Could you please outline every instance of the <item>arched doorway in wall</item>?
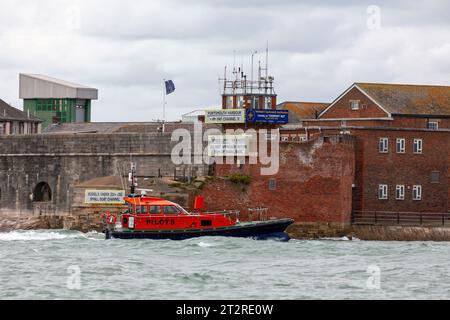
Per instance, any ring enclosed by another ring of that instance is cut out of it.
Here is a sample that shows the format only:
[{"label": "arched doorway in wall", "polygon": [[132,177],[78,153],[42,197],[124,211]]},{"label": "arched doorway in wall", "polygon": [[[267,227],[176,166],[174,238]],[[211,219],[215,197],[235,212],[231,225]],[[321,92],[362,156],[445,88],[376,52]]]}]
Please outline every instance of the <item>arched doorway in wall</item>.
[{"label": "arched doorway in wall", "polygon": [[50,187],[48,183],[44,182],[39,182],[35,187],[33,191],[32,201],[35,202],[50,202],[52,199],[52,192]]}]

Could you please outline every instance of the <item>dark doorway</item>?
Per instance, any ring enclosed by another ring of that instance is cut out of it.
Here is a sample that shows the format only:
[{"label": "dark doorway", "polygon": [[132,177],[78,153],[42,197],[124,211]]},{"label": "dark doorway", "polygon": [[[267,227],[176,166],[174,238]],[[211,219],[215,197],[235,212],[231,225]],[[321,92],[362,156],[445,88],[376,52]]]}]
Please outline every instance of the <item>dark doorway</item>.
[{"label": "dark doorway", "polygon": [[47,202],[51,201],[52,197],[52,194],[50,186],[45,182],[41,182],[35,186],[33,193],[33,202]]}]

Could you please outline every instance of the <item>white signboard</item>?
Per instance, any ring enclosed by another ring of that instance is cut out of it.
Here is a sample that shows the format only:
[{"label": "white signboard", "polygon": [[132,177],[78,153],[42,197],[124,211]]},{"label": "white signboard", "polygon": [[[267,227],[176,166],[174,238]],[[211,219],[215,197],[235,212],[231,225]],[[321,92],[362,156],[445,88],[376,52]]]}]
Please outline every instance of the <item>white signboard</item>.
[{"label": "white signboard", "polygon": [[125,191],[123,190],[85,190],[85,203],[88,204],[124,204]]},{"label": "white signboard", "polygon": [[239,135],[212,135],[208,137],[208,154],[210,157],[233,156],[249,156],[249,152],[251,135],[241,134]]},{"label": "white signboard", "polygon": [[205,110],[205,123],[217,124],[234,123],[245,123],[245,109],[218,109],[214,110]]}]

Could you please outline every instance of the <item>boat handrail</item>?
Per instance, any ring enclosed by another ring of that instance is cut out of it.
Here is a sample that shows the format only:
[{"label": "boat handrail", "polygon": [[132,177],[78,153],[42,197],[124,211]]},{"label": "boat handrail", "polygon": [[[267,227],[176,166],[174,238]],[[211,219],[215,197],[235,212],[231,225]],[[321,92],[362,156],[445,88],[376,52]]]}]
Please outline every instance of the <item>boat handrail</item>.
[{"label": "boat handrail", "polygon": [[241,211],[237,210],[224,210],[220,211],[211,211],[202,212],[200,213],[210,215],[217,214],[229,214],[238,213]]}]

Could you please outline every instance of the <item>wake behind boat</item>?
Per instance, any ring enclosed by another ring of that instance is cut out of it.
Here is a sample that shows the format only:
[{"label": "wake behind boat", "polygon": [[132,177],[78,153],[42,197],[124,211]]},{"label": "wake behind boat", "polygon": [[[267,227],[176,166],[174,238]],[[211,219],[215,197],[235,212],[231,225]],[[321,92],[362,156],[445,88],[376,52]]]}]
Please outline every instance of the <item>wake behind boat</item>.
[{"label": "wake behind boat", "polygon": [[239,222],[239,212],[234,210],[217,212],[198,212],[190,213],[176,203],[160,198],[132,195],[124,199],[129,209],[119,217],[120,222],[115,215],[105,214],[106,225],[105,230],[106,239],[114,238],[125,239],[163,239],[182,240],[190,238],[206,236],[248,237],[260,240],[272,238],[288,241],[289,237],[285,231],[288,226],[295,221],[291,219],[282,219],[248,222]]}]

